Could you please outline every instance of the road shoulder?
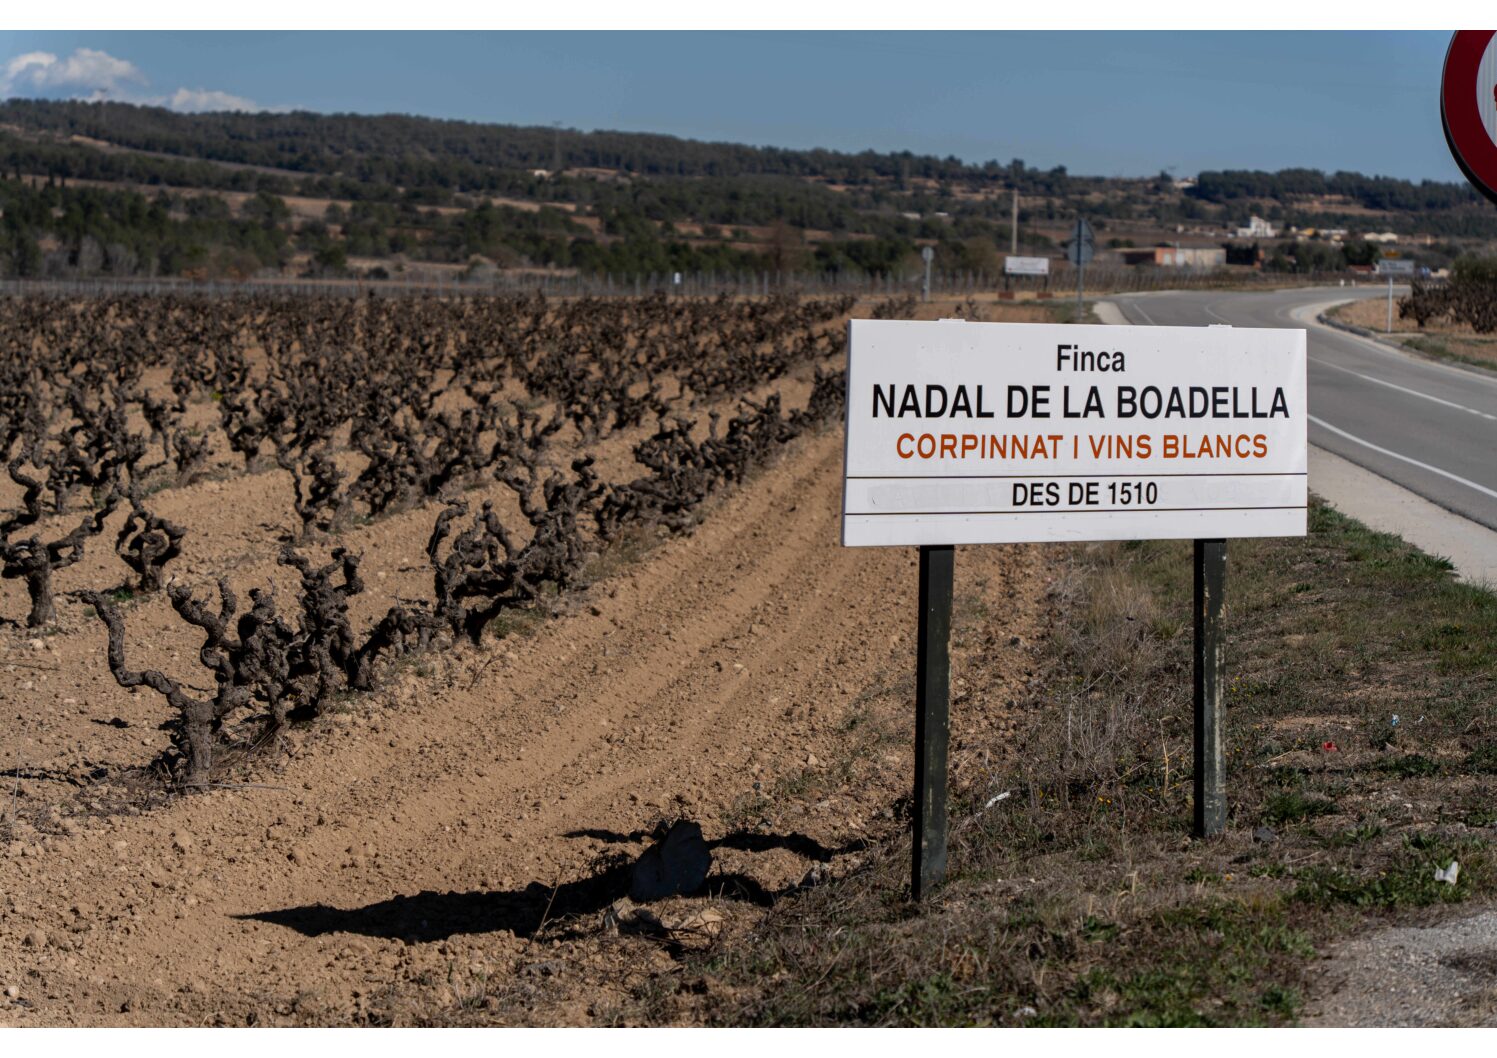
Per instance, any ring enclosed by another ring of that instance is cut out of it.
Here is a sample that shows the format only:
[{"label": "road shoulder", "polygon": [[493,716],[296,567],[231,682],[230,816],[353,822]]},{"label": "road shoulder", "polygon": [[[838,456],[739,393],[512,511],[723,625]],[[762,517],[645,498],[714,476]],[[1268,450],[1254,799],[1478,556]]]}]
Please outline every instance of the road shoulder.
[{"label": "road shoulder", "polygon": [[1428,553],[1450,559],[1462,581],[1490,586],[1497,583],[1497,536],[1482,526],[1445,509],[1325,449],[1309,447],[1309,478],[1310,488],[1338,509],[1376,530],[1400,536]]}]

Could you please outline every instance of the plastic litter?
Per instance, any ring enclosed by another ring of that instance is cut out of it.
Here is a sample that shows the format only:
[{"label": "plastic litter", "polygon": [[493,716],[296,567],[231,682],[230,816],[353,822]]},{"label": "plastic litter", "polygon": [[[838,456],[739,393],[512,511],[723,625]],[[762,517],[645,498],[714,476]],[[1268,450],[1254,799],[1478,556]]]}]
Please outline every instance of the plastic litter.
[{"label": "plastic litter", "polygon": [[1327,740],[1323,743],[1322,748],[1323,752],[1330,753],[1339,752],[1339,749],[1335,742]]},{"label": "plastic litter", "polygon": [[985,804],[985,809],[990,809],[999,802],[1011,796],[1011,791],[1003,791],[992,798]]},{"label": "plastic litter", "polygon": [[1436,881],[1443,881],[1450,885],[1456,885],[1458,878],[1460,869],[1460,865],[1458,861],[1453,861],[1445,868],[1436,868],[1434,876]]}]

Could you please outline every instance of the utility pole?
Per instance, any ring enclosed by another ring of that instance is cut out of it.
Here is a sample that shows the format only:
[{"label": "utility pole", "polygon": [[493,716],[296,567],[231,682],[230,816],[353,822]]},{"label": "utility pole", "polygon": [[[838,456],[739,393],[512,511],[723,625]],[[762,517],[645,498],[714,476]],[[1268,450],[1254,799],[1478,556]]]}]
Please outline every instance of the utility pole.
[{"label": "utility pole", "polygon": [[1016,184],[1013,189],[1011,233],[1011,254],[1017,257],[1018,249],[1017,231],[1019,212],[1019,192]]}]

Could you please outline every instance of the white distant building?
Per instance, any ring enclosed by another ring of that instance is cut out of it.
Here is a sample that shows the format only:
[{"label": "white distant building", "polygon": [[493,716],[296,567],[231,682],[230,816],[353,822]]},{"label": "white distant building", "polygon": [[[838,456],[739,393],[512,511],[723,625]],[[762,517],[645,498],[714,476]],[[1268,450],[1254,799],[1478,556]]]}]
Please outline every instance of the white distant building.
[{"label": "white distant building", "polygon": [[1381,233],[1368,233],[1364,235],[1364,241],[1375,243],[1396,243],[1400,240],[1398,234],[1391,232],[1383,232]]},{"label": "white distant building", "polygon": [[1255,215],[1250,217],[1248,226],[1236,228],[1236,236],[1240,238],[1274,238],[1278,232],[1269,222],[1262,218]]}]

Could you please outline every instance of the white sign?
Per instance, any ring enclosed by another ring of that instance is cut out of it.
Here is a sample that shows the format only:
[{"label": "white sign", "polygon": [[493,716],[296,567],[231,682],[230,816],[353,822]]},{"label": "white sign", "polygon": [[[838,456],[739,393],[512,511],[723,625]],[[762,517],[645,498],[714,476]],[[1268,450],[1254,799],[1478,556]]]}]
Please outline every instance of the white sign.
[{"label": "white sign", "polygon": [[1049,258],[1041,257],[1026,257],[1005,255],[1005,273],[1012,275],[1049,275]]},{"label": "white sign", "polygon": [[1305,535],[1307,505],[1306,339],[1304,330],[854,320],[850,322],[843,530],[845,546],[968,544],[1037,541]]},{"label": "white sign", "polygon": [[1410,259],[1386,259],[1375,262],[1375,270],[1378,274],[1397,275],[1412,275],[1414,271],[1414,261]]}]

